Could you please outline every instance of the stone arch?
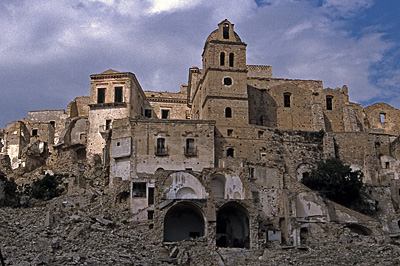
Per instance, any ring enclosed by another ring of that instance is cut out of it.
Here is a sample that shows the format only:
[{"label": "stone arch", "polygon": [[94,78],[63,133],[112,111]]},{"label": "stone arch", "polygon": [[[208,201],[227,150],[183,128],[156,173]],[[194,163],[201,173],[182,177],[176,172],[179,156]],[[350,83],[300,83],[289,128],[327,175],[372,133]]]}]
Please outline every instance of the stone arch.
[{"label": "stone arch", "polygon": [[314,167],[312,164],[306,163],[302,163],[298,165],[296,169],[296,179],[299,181],[301,181],[305,174],[306,173],[310,172]]},{"label": "stone arch", "polygon": [[210,185],[211,196],[215,198],[225,198],[225,186],[226,180],[225,176],[221,174],[218,174],[211,180]]},{"label": "stone arch", "polygon": [[200,237],[204,236],[204,228],[205,223],[204,220],[204,216],[202,212],[198,207],[191,203],[187,202],[180,202],[169,209],[164,218],[164,242],[170,242],[181,241],[186,239]]},{"label": "stone arch", "polygon": [[163,198],[170,199],[189,199],[187,198],[196,199],[205,199],[205,189],[201,182],[197,178],[191,174],[183,172],[175,172],[170,175],[165,182],[166,185],[163,191]]},{"label": "stone arch", "polygon": [[250,229],[249,216],[248,212],[245,207],[235,202],[228,202],[219,209],[217,213],[216,243],[218,247],[246,248],[250,248]]}]

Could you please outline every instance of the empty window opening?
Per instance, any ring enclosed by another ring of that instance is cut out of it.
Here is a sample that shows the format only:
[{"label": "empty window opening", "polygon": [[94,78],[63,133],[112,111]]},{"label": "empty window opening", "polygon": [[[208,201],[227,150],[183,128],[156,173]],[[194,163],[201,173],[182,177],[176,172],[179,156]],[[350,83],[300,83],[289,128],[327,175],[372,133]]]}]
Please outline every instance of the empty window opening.
[{"label": "empty window opening", "polygon": [[228,148],[227,151],[227,157],[234,157],[234,148]]},{"label": "empty window opening", "polygon": [[144,113],[145,111],[144,115],[145,117],[150,118],[152,117],[152,110],[150,109],[145,109]]},{"label": "empty window opening", "polygon": [[163,155],[167,155],[167,148],[165,144],[165,138],[158,138],[157,140],[156,151],[156,155],[162,156]]},{"label": "empty window opening", "polygon": [[149,187],[148,190],[148,205],[153,205],[154,203],[154,187]]},{"label": "empty window opening", "polygon": [[38,129],[33,129],[32,132],[32,136],[37,136],[38,134]]},{"label": "empty window opening", "polygon": [[229,66],[232,67],[234,66],[234,53],[230,53],[229,56]]},{"label": "empty window opening", "polygon": [[97,103],[104,103],[105,101],[105,88],[98,88],[97,91]]},{"label": "empty window opening", "polygon": [[199,210],[194,206],[190,204],[181,203],[176,205],[169,210],[165,216],[164,223],[164,242],[171,242],[180,241],[191,238],[204,236],[204,220],[203,216]]},{"label": "empty window opening", "polygon": [[116,202],[119,203],[123,203],[121,204],[128,203],[129,203],[129,195],[130,195],[128,191],[122,191],[124,192],[120,192],[116,197]]},{"label": "empty window opening", "polygon": [[223,80],[224,85],[228,86],[232,85],[232,79],[229,77],[225,77]]},{"label": "empty window opening", "polygon": [[120,142],[118,142],[117,141],[116,146],[120,146]]},{"label": "empty window opening", "polygon": [[86,133],[80,133],[79,138],[80,136],[80,141],[82,142],[86,142]]},{"label": "empty window opening", "polygon": [[306,242],[308,235],[308,228],[304,227],[300,229],[300,245],[305,245],[306,243]]},{"label": "empty window opening", "polygon": [[169,109],[162,109],[161,112],[161,118],[164,119],[169,119]]},{"label": "empty window opening", "polygon": [[106,130],[110,130],[111,128],[111,120],[106,120],[105,128]]},{"label": "empty window opening", "polygon": [[400,196],[400,190],[399,188],[398,193]]},{"label": "empty window opening", "polygon": [[240,207],[240,208],[232,204],[223,206],[218,212],[217,215],[216,241],[216,245],[219,247],[247,248],[249,248],[250,244],[249,223],[247,212]]},{"label": "empty window opening", "polygon": [[233,132],[233,130],[231,129],[227,129],[227,136],[232,136]]},{"label": "empty window opening", "polygon": [[224,24],[223,29],[223,38],[225,39],[229,39],[229,24],[225,23],[227,24]]},{"label": "empty window opening", "polygon": [[146,196],[146,183],[144,182],[134,182],[132,188],[132,196],[134,197],[138,197],[145,198]]},{"label": "empty window opening", "polygon": [[381,123],[385,123],[386,118],[386,114],[384,113],[380,113],[380,121]]},{"label": "empty window opening", "polygon": [[81,148],[77,150],[76,149],[76,154],[77,160],[85,160],[86,158],[86,150],[85,148]]},{"label": "empty window opening", "polygon": [[50,121],[50,125],[54,128],[55,128],[55,121]]},{"label": "empty window opening", "polygon": [[328,110],[332,110],[333,108],[333,96],[326,96],[326,109]]},{"label": "empty window opening", "polygon": [[186,139],[186,144],[185,149],[184,151],[186,156],[195,156],[197,153],[197,149],[194,144],[194,139],[190,138],[188,139]]},{"label": "empty window opening", "polygon": [[227,118],[231,118],[232,116],[232,111],[230,107],[227,107],[225,110],[225,117]]},{"label": "empty window opening", "polygon": [[114,90],[115,90],[114,93],[114,102],[119,103],[119,102],[123,102],[122,98],[123,87],[115,87]]},{"label": "empty window opening", "polygon": [[226,53],[222,52],[220,54],[220,66],[224,66],[225,64],[225,54]]},{"label": "empty window opening", "polygon": [[284,107],[290,107],[291,105],[291,94],[289,93],[285,93],[284,96]]},{"label": "empty window opening", "polygon": [[147,216],[148,220],[152,220],[154,216],[154,211],[152,210],[148,210],[147,212]]},{"label": "empty window opening", "polygon": [[390,168],[390,162],[385,162],[385,168],[388,169]]},{"label": "empty window opening", "polygon": [[258,138],[262,138],[264,134],[264,131],[258,131]]},{"label": "empty window opening", "polygon": [[253,167],[249,167],[249,177],[250,179],[254,179],[254,175],[255,169]]}]

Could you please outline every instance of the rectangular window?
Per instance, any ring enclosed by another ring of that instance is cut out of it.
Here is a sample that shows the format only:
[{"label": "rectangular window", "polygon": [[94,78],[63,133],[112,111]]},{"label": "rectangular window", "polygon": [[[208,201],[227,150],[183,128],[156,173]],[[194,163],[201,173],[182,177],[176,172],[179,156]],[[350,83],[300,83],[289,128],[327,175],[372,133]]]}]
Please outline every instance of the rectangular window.
[{"label": "rectangular window", "polygon": [[380,113],[380,121],[381,123],[385,123],[386,118],[386,114],[384,113]]},{"label": "rectangular window", "polygon": [[111,128],[111,120],[106,120],[105,128],[106,130],[110,130]]},{"label": "rectangular window", "polygon": [[165,138],[158,138],[157,141],[156,149],[155,150],[155,154],[158,156],[166,156],[168,153],[167,148],[165,144]]},{"label": "rectangular window", "polygon": [[390,162],[385,162],[385,168],[388,169],[390,168]]},{"label": "rectangular window", "polygon": [[254,179],[254,169],[255,168],[251,167],[249,169],[249,175],[250,179]]},{"label": "rectangular window", "polygon": [[264,131],[258,131],[258,138],[262,138],[263,137]]},{"label": "rectangular window", "polygon": [[233,132],[233,130],[231,129],[227,129],[227,136],[232,136]]},{"label": "rectangular window", "polygon": [[123,93],[123,87],[115,87],[114,90],[114,102],[117,103],[123,102],[122,91]]},{"label": "rectangular window", "polygon": [[152,110],[150,109],[145,109],[145,113],[144,116],[148,118],[151,118],[152,116]]},{"label": "rectangular window", "polygon": [[133,197],[138,197],[145,198],[146,196],[146,183],[144,182],[134,182],[133,185],[132,189],[132,193]]},{"label": "rectangular window", "polygon": [[327,96],[326,99],[326,109],[328,110],[332,110],[333,108],[333,104],[332,106],[333,101],[333,97],[331,96]]},{"label": "rectangular window", "polygon": [[50,125],[54,126],[52,127],[55,128],[55,121],[50,121]]},{"label": "rectangular window", "polygon": [[161,118],[164,119],[169,119],[169,109],[162,109],[161,112]]},{"label": "rectangular window", "polygon": [[98,88],[97,91],[97,103],[104,103],[105,101],[105,88]]},{"label": "rectangular window", "polygon": [[285,94],[284,95],[284,107],[290,107],[291,103],[291,99],[289,98],[291,98],[291,94],[287,93]]},{"label": "rectangular window", "polygon": [[33,129],[32,132],[32,136],[37,136],[38,134],[38,129]]},{"label": "rectangular window", "polygon": [[148,190],[148,205],[153,205],[154,203],[154,187],[149,187]]},{"label": "rectangular window", "polygon": [[148,220],[152,220],[154,216],[154,211],[153,210],[149,210],[147,211],[148,215]]},{"label": "rectangular window", "polygon": [[184,152],[186,156],[196,156],[197,154],[197,149],[194,145],[194,139],[188,138],[190,139],[186,139],[186,146]]}]

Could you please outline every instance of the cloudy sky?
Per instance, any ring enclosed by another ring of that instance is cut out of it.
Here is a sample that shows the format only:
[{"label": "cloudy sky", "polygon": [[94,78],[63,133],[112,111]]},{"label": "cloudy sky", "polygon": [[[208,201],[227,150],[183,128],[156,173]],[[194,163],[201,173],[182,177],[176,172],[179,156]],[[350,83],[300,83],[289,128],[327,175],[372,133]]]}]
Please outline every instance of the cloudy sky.
[{"label": "cloudy sky", "polygon": [[28,110],[64,109],[73,98],[89,94],[90,84],[90,74],[100,73],[110,68],[135,73],[144,90],[165,91],[179,91],[180,84],[187,83],[189,66],[201,66],[201,54],[206,37],[216,28],[219,22],[226,18],[235,24],[235,30],[247,45],[247,63],[272,65],[275,77],[323,80],[325,87],[335,88],[347,85],[350,91],[350,100],[366,106],[374,102],[386,102],[400,109],[400,6],[396,0],[150,0],[0,0],[0,128],[11,121],[26,117]]}]

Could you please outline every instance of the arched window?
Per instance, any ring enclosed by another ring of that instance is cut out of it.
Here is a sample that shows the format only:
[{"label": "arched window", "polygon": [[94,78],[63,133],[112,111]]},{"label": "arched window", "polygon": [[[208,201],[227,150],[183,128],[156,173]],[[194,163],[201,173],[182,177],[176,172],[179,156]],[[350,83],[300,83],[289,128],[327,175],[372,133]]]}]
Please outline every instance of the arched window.
[{"label": "arched window", "polygon": [[289,93],[284,93],[284,107],[290,107],[291,105],[291,94]]},{"label": "arched window", "polygon": [[329,110],[333,110],[333,96],[328,95],[327,97],[326,95],[326,109]]},{"label": "arched window", "polygon": [[222,52],[220,54],[220,65],[223,66],[225,65],[225,54],[226,53]]},{"label": "arched window", "polygon": [[234,55],[235,54],[231,53],[229,55],[229,66],[232,67],[234,66]]},{"label": "arched window", "polygon": [[223,38],[225,39],[229,39],[229,24],[225,23],[223,27]]},{"label": "arched window", "polygon": [[232,117],[232,111],[230,107],[227,107],[225,110],[225,117],[230,118]]}]

